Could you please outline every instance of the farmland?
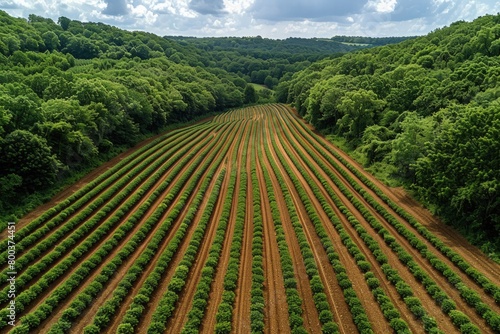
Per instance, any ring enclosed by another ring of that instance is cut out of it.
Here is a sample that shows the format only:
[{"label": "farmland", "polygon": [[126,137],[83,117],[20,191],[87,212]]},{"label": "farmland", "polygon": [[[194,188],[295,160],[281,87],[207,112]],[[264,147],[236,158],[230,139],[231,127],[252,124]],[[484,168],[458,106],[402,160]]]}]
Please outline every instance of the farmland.
[{"label": "farmland", "polygon": [[500,332],[500,267],[423,209],[402,190],[388,188],[365,172],[346,155],[317,135],[295,115],[293,110],[281,103],[239,109],[219,115],[208,121],[173,131],[145,143],[105,165],[37,212],[18,222],[16,228],[16,327],[7,324],[9,302],[8,231],[3,232],[0,244],[1,260],[0,332],[25,333],[187,333],[202,332],[331,333],[438,332],[489,333]]}]

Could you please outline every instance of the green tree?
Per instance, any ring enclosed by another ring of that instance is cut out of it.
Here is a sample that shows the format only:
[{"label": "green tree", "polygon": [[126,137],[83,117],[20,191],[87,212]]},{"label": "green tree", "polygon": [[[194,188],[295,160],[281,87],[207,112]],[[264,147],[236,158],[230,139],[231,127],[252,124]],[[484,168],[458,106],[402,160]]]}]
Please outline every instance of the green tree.
[{"label": "green tree", "polygon": [[434,124],[432,118],[423,118],[419,116],[414,112],[409,112],[404,115],[404,120],[400,122],[399,126],[401,131],[392,142],[391,162],[398,168],[400,175],[409,179],[413,180],[415,176],[414,166],[418,159],[425,156],[426,152],[426,145],[432,138]]},{"label": "green tree", "polygon": [[247,104],[251,104],[257,102],[258,98],[258,97],[257,93],[255,89],[251,84],[247,84],[244,91],[244,103]]},{"label": "green tree", "polygon": [[61,29],[66,30],[68,29],[71,22],[72,21],[68,18],[63,16],[58,18],[58,24],[63,28]]},{"label": "green tree", "polygon": [[500,154],[500,115],[498,111],[499,105],[497,101],[486,107],[454,107],[443,110],[435,117],[440,121],[439,130],[435,138],[428,146],[428,154],[417,161],[416,168],[416,183],[418,192],[426,201],[438,205],[440,213],[450,220],[473,229],[483,230],[485,234],[492,233],[500,234]]},{"label": "green tree", "polygon": [[5,137],[0,144],[0,176],[4,177],[10,174],[16,174],[22,178],[22,187],[27,190],[32,191],[49,185],[53,183],[61,166],[60,162],[56,158],[52,153],[50,148],[47,144],[46,140],[30,132],[23,130],[16,130]]},{"label": "green tree", "polygon": [[342,99],[338,107],[343,116],[338,122],[339,130],[348,139],[355,142],[359,142],[363,132],[367,127],[374,124],[374,119],[378,112],[382,110],[385,104],[383,100],[378,99],[377,95],[372,91],[361,89],[360,90],[348,92]]},{"label": "green tree", "polygon": [[48,31],[44,33],[43,32],[42,36],[46,49],[50,51],[58,50],[60,46],[60,41],[58,36],[52,31]]}]

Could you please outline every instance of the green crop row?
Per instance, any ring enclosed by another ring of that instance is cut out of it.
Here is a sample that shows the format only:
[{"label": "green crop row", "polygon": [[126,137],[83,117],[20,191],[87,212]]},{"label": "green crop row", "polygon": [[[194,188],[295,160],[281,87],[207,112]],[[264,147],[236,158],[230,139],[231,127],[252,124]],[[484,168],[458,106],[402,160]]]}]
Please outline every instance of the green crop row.
[{"label": "green crop row", "polygon": [[[119,180],[125,176],[129,178],[134,174],[134,168],[138,162],[142,162],[154,152],[159,152],[154,156],[159,156],[169,148],[163,146],[169,141],[162,141],[166,138],[172,136],[172,133],[157,139],[139,149],[123,159],[67,198],[45,212],[25,227],[16,231],[17,250],[20,252],[24,248],[20,241],[27,236],[39,238],[45,234],[31,236],[30,234],[41,225],[44,231],[36,233],[47,233],[45,229],[57,226],[47,223],[53,216],[57,223],[67,218],[91,199],[117,180]],[[3,251],[7,248],[7,241],[5,240],[0,243],[0,250]],[[191,133],[186,133],[183,138],[189,137]]]},{"label": "green crop row", "polygon": [[[180,294],[186,282],[190,270],[195,260],[203,238],[205,234],[206,227],[210,220],[211,213],[215,204],[215,198],[207,207],[196,229],[185,253],[182,259],[176,269],[173,276],[168,285],[167,290],[163,295],[152,317],[152,321],[148,328],[148,333],[163,333],[166,327],[166,323],[173,314]],[[233,192],[235,186],[236,178],[231,175],[228,187],[228,192]],[[222,240],[225,238],[222,235]]]},{"label": "green crop row", "polygon": [[[32,328],[37,326],[41,320],[47,318],[58,304],[89,275],[92,269],[96,268],[113,249],[119,245],[120,241],[126,237],[128,232],[132,229],[155,200],[168,186],[168,182],[164,182],[142,206],[123,224],[119,227],[118,231],[113,234],[112,238],[105,242],[103,246],[87,260],[83,263],[77,271],[73,274],[62,284],[33,312],[27,314],[21,318],[22,325],[15,328],[21,331],[25,328]],[[34,299],[40,291],[53,281],[59,277],[75,263],[79,257],[86,253],[99,238],[92,236],[105,236],[110,229],[105,225],[113,226],[121,217],[114,216],[107,223],[103,225],[73,251],[71,255],[50,271],[43,276],[37,283],[21,293],[16,300],[16,307],[21,307],[21,311],[29,301]],[[99,292],[105,282],[114,273],[115,263],[112,263],[110,268],[105,267],[99,278],[104,281],[94,281],[91,290],[95,293]],[[131,248],[126,248],[115,258],[118,263],[122,261],[131,254]],[[136,246],[145,238],[146,232],[142,231],[134,236],[132,244]],[[138,202],[147,188],[138,193],[125,203],[132,205]],[[158,180],[149,180],[145,187],[151,186]],[[152,228],[153,222],[142,227],[148,230]],[[190,154],[185,159],[185,163],[191,160]],[[162,175],[157,173],[153,179],[159,178]]]},{"label": "green crop row", "polygon": [[263,222],[262,209],[260,199],[261,190],[258,181],[256,169],[256,157],[257,149],[252,149],[251,166],[252,193],[253,207],[253,225],[252,248],[252,285],[250,295],[251,300],[250,313],[250,329],[252,334],[264,333],[264,312],[265,306],[264,291],[264,283],[265,279],[264,275],[263,252],[263,243],[264,245],[263,234],[264,229]]},{"label": "green crop row", "polygon": [[[180,154],[166,162],[161,160],[150,166],[141,174],[131,181],[127,178],[122,179],[113,187],[109,190],[111,199],[106,205],[89,220],[87,217],[93,211],[94,207],[88,207],[53,233],[49,238],[47,238],[33,248],[27,253],[16,260],[16,268],[19,272],[22,268],[27,266],[32,260],[36,259],[45,251],[53,247],[59,239],[63,238],[66,233],[72,231],[71,236],[64,239],[62,243],[54,248],[55,249],[40,260],[37,264],[29,266],[24,274],[17,277],[17,288],[21,288],[59,258],[63,257],[65,253],[77,244],[79,240],[85,238],[90,231],[103,219],[107,216],[131,193],[149,176],[156,170],[160,171],[154,175],[149,180],[139,191],[140,194],[145,193],[170,166],[183,156]],[[126,214],[131,205],[126,207],[124,206],[115,214],[121,217]],[[86,222],[76,230],[73,229],[81,222]],[[3,277],[7,275],[7,271],[4,271],[0,276]],[[183,155],[188,152],[187,149],[182,151]],[[120,191],[123,185],[128,183],[128,185]],[[140,169],[141,165],[135,168]],[[168,160],[168,156],[163,159]]]},{"label": "green crop row", "polygon": [[[203,319],[210,294],[211,284],[219,263],[224,243],[226,239],[226,231],[230,221],[233,204],[233,200],[235,189],[238,179],[238,171],[235,167],[231,172],[229,183],[230,187],[223,204],[222,211],[212,244],[210,248],[209,253],[201,272],[201,277],[196,287],[191,308],[187,315],[187,322],[185,323],[181,333],[185,334],[190,333],[198,333]],[[247,183],[247,176],[245,172],[242,172],[239,178],[239,195],[236,210],[236,219],[233,237],[236,241],[235,249],[231,250],[231,254],[239,260],[245,217]],[[231,287],[236,288],[238,272],[238,264],[228,268],[228,272],[229,276],[226,275],[224,282],[224,289]],[[242,146],[242,138],[244,131],[240,131],[233,154],[229,161],[236,162],[239,154],[239,147]],[[246,159],[246,149],[249,137],[245,137],[243,148],[243,155],[240,166],[244,166]],[[227,298],[234,300],[234,293],[233,291],[222,294]]]},{"label": "green crop row", "polygon": [[339,333],[338,325],[334,321],[332,312],[329,304],[326,299],[325,291],[323,283],[320,277],[315,258],[310,245],[305,234],[295,206],[292,197],[283,177],[268,148],[266,148],[266,154],[280,186],[289,212],[292,226],[294,229],[305,265],[315,304],[323,330],[323,333]]},{"label": "green crop row", "polygon": [[[278,147],[273,143],[274,148],[279,160],[294,184],[294,185],[316,230],[316,232],[322,243],[326,251],[330,261],[336,274],[338,283],[344,293],[344,297],[351,311],[354,322],[361,333],[373,333],[372,327],[364,309],[358,297],[346,272],[345,268],[339,260],[339,256],[324,228],[323,224],[310,200],[308,195],[305,191],[297,177],[286,162]],[[329,219],[336,218],[331,210],[332,215]]]}]

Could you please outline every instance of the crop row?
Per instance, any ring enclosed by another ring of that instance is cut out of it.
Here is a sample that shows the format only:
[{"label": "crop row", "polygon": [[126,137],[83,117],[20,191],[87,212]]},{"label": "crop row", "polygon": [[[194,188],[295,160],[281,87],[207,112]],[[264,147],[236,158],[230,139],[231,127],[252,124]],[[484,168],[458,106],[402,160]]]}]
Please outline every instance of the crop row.
[{"label": "crop row", "polygon": [[[88,207],[63,225],[58,229],[49,237],[45,239],[34,247],[27,253],[17,259],[16,264],[16,269],[19,272],[33,260],[38,259],[43,252],[53,247],[68,232],[73,231],[71,235],[63,240],[63,242],[55,247],[53,251],[42,258],[37,264],[29,266],[23,275],[18,276],[16,284],[18,288],[21,288],[39,273],[40,273],[71,249],[77,245],[78,241],[84,239],[90,231],[115,209],[116,215],[111,219],[117,223],[137,201],[131,201],[124,203],[117,212],[115,208],[150,175],[153,175],[140,189],[134,197],[137,198],[144,193],[158,181],[159,177],[171,167],[177,160],[184,156],[185,163],[187,163],[186,154],[191,146],[184,149],[165,163],[165,161],[160,160],[156,163],[150,166],[141,174],[133,180],[129,182],[127,178],[122,179],[119,183],[109,190],[111,199],[107,204],[90,219],[86,217],[95,209],[92,207]],[[85,223],[75,230],[75,226],[81,222]],[[118,192],[122,185],[128,183],[125,188]],[[2,278],[8,274],[5,270],[1,276]],[[168,185],[169,181],[165,181],[164,186]],[[188,156],[192,159],[194,152]],[[159,171],[155,174],[151,174],[155,171]]]},{"label": "crop row", "polygon": [[[246,148],[248,145],[248,131],[242,146],[242,138],[244,131],[240,131],[233,154],[229,159],[230,162],[234,162],[235,168],[231,170],[229,184],[229,190],[226,194],[214,239],[210,248],[209,253],[204,266],[201,271],[201,277],[196,287],[192,306],[187,315],[187,321],[182,329],[182,333],[198,333],[203,319],[210,294],[211,287],[220,259],[226,237],[228,227],[231,223],[235,225],[233,235],[237,242],[232,256],[239,255],[241,244],[245,215],[247,183],[245,171],[238,177],[238,167],[241,167],[246,162],[246,158],[242,158],[238,164],[239,147],[243,147],[243,157],[246,157]],[[236,207],[236,217],[231,222],[234,194],[238,185],[239,187],[239,195]],[[235,288],[237,279],[238,267],[234,270],[231,270],[229,277]],[[229,293],[234,301],[234,293]],[[224,287],[229,282],[225,280]],[[228,298],[228,292],[225,297]]]},{"label": "crop row", "polygon": [[324,286],[320,276],[314,255],[309,242],[304,232],[303,227],[300,221],[298,213],[289,190],[286,185],[285,180],[278,168],[268,148],[266,146],[266,154],[269,162],[282,191],[283,195],[290,217],[291,223],[296,235],[305,266],[312,292],[319,318],[322,328],[322,333],[338,333],[338,326],[334,321],[332,312],[326,296]]},{"label": "crop row", "polygon": [[250,327],[252,333],[262,333],[264,330],[264,312],[265,306],[264,291],[263,293],[265,279],[264,275],[263,252],[263,230],[264,232],[262,210],[260,200],[260,190],[256,169],[256,150],[254,150],[252,155],[251,164],[252,164],[251,171],[253,207],[253,226],[252,249],[252,283],[250,295],[251,300],[250,313]]},{"label": "crop row", "polygon": [[222,300],[218,307],[216,318],[215,332],[219,334],[230,333],[232,329],[234,306],[236,295],[235,291],[238,285],[240,269],[240,260],[242,252],[243,242],[243,237],[245,229],[245,219],[247,214],[247,210],[246,206],[248,176],[246,171],[247,161],[248,147],[251,140],[252,129],[248,131],[244,141],[239,165],[242,170],[239,182],[240,185],[236,213],[236,217],[234,221],[234,230],[230,248],[229,260],[223,282]]},{"label": "crop row", "polygon": [[[19,242],[29,235],[30,239],[42,237],[49,230],[55,227],[58,222],[62,221],[68,217],[106,188],[118,180],[126,176],[130,179],[134,174],[142,169],[133,169],[139,162],[143,162],[148,157],[158,157],[167,150],[174,143],[176,138],[182,135],[182,138],[188,138],[201,129],[188,129],[184,135],[180,131],[174,135],[174,132],[161,137],[142,147],[120,161],[115,165],[108,169],[64,200],[54,206],[35,219],[23,228],[16,231],[16,249],[18,253],[24,250],[24,245]],[[0,243],[0,251],[6,250],[7,246],[7,241],[5,240]],[[37,235],[30,235],[41,225],[43,230],[37,231]],[[172,142],[165,140],[167,138],[172,138]],[[0,257],[0,261],[3,261],[4,257]],[[154,156],[152,152],[158,152]],[[49,223],[49,221],[55,220]]]},{"label": "crop row", "polygon": [[[274,149],[280,162],[292,181],[302,201],[310,219],[314,226],[317,234],[321,241],[336,274],[337,281],[344,293],[344,297],[351,311],[354,322],[361,333],[369,333],[373,332],[370,322],[362,305],[355,291],[345,268],[341,262],[338,254],[335,249],[333,244],[325,229],[321,220],[308,195],[302,186],[296,175],[286,161],[279,148],[273,143]],[[334,213],[329,219],[335,218]],[[358,260],[363,262],[363,259]]]},{"label": "crop row", "polygon": [[[152,259],[167,235],[171,233],[170,228],[184,209],[188,200],[199,181],[214,160],[215,164],[204,177],[203,182],[192,203],[187,210],[187,214],[184,218],[182,223],[158,260],[150,274],[141,288],[127,311],[120,327],[120,331],[127,332],[131,330],[138,324],[140,315],[144,309],[144,305],[151,297],[163,273],[173,257],[194,217],[206,191],[223,157],[223,153],[227,150],[222,148],[223,140],[215,146],[211,145],[205,148],[205,153],[198,159],[206,161],[195,173],[195,164],[181,176],[184,181],[190,180],[189,184],[170,213],[164,220],[162,227],[148,244],[146,250],[142,256],[138,258],[120,282],[111,299],[105,302],[99,309],[91,324],[85,328],[85,332],[93,333],[105,328],[130,291],[134,282],[138,279]],[[167,196],[172,196],[176,193],[171,193]],[[213,152],[206,157],[209,151]],[[227,133],[223,138],[227,137]]]},{"label": "crop row", "polygon": [[[181,213],[183,209],[201,177],[207,169],[220,147],[214,147],[213,152],[210,156],[205,156],[213,145],[209,145],[205,153],[200,155],[192,165],[182,174],[180,179],[151,217],[145,222],[147,226],[160,220],[174,199],[188,181],[189,183],[180,196],[177,202],[154,235],[147,244],[146,248],[136,260],[118,284],[117,288],[113,291],[113,296],[100,307],[93,319],[93,324],[85,328],[85,331],[90,333],[105,329],[131,290],[134,283],[142,274],[144,270],[160,247],[166,236],[170,233],[170,229],[177,218]],[[210,181],[215,173],[214,167],[207,175],[203,185],[198,192],[192,205],[195,208],[188,212],[196,212]],[[62,318],[59,322],[58,326],[65,328],[69,326],[74,319],[70,317]],[[185,217],[184,223],[189,223],[189,217]],[[179,173],[173,173],[169,176],[173,177]],[[202,159],[206,161],[200,166]],[[79,312],[84,310],[79,306]],[[190,179],[191,175],[195,176]]]},{"label": "crop row", "polygon": [[[413,296],[412,288],[402,279],[397,275],[393,275],[395,272],[387,262],[387,258],[376,241],[371,237],[354,216],[343,204],[333,190],[314,168],[314,167],[307,163],[319,181],[325,188],[337,207],[342,213],[357,232],[361,240],[363,240],[376,259],[385,274],[390,273],[389,281],[396,287],[396,291],[400,294],[401,298],[407,305],[410,311],[419,319],[423,319],[425,330],[433,332],[437,329],[435,320],[427,316],[419,299]],[[379,304],[384,315],[390,322],[391,327],[398,331],[408,331],[408,327],[400,317],[399,311],[395,307],[380,287],[379,281],[370,270],[371,266],[354,242],[349,234],[344,228],[341,222],[335,215],[332,208],[326,203],[326,199],[321,193],[316,184],[304,170],[299,167],[297,167],[310,186],[337,230],[343,243],[349,252],[355,259],[359,267],[365,274],[365,279],[375,298]],[[295,147],[299,155],[304,159],[303,153]],[[299,166],[297,161],[293,159],[296,166]]]}]

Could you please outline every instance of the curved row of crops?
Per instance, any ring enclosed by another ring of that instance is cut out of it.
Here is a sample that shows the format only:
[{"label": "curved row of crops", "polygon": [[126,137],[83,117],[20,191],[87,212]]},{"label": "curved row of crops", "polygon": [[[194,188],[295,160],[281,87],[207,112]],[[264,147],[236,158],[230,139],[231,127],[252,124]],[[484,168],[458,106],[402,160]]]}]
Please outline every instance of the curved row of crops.
[{"label": "curved row of crops", "polygon": [[439,236],[439,227],[427,228],[429,222],[417,215],[411,206],[401,201],[388,189],[376,182],[341,152],[315,134],[285,105],[273,104],[240,109],[219,115],[212,120],[170,132],[116,160],[113,166],[33,220],[19,227],[16,233],[16,271],[15,328],[8,323],[11,301],[7,279],[13,270],[7,266],[8,243],[0,241],[0,307],[0,331],[18,333],[114,333],[215,332],[369,333],[396,332],[461,333],[500,332],[500,269],[485,257],[471,256],[466,249]]}]

